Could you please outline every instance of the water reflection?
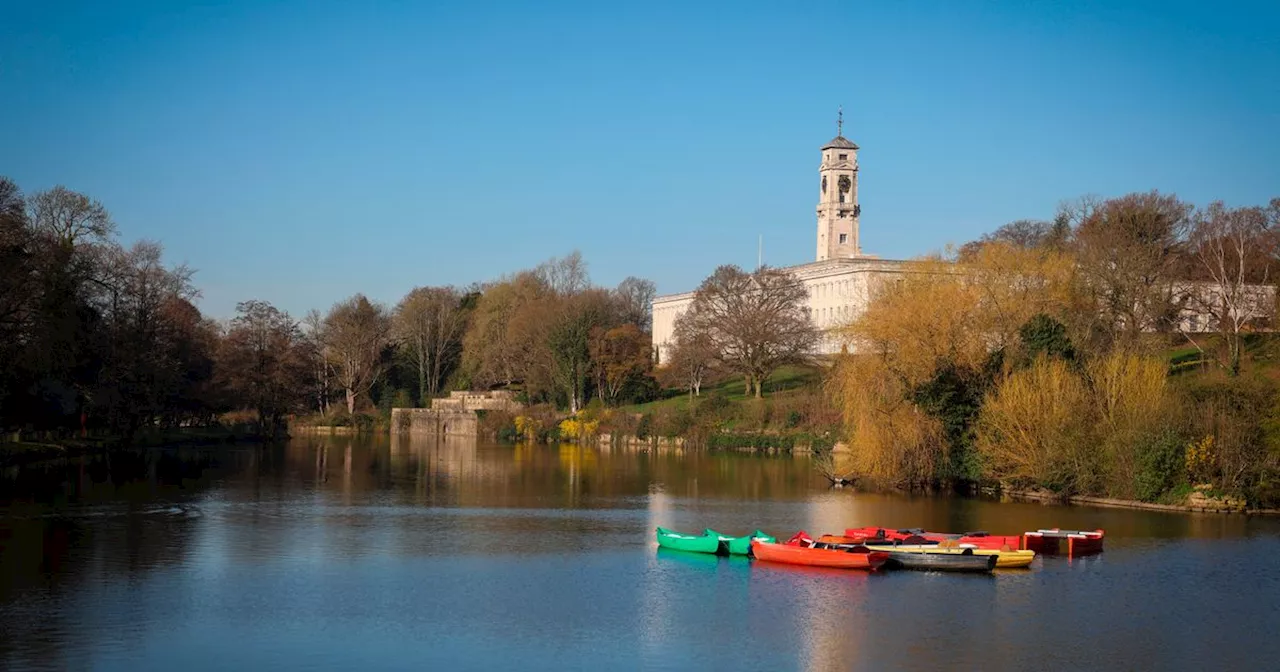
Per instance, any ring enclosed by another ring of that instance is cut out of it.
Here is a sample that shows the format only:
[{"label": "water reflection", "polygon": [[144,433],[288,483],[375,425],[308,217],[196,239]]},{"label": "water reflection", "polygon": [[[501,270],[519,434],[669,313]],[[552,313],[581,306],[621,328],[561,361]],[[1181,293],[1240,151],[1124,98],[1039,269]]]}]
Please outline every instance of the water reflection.
[{"label": "water reflection", "polygon": [[[285,445],[131,453],[8,469],[0,480],[0,667],[171,668],[175,659],[193,668],[326,666],[468,667],[482,648],[486,662],[533,670],[572,667],[720,667],[808,669],[1060,666],[1174,667],[1196,661],[1214,668],[1249,664],[1280,627],[1280,573],[1275,569],[1280,521],[832,491],[804,457],[548,446],[499,446],[457,438],[302,437]],[[865,524],[1006,532],[1056,525],[1108,529],[1108,551],[1098,558],[1040,560],[1033,571],[1001,572],[990,578],[800,569],[656,550],[654,527],[743,533],[759,528],[784,538],[802,527],[815,534]],[[1228,623],[1231,627],[1202,632],[1197,622]]]}]

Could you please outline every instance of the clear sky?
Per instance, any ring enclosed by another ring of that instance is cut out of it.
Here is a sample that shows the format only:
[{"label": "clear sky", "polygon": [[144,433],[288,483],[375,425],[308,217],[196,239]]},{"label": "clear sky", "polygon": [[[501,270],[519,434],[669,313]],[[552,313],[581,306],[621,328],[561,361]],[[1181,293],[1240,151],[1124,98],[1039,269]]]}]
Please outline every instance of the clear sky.
[{"label": "clear sky", "polygon": [[193,265],[206,314],[227,318],[237,301],[260,297],[298,315],[359,292],[392,304],[414,285],[481,282],[579,248],[597,283],[612,285],[629,274],[652,278],[662,293],[690,290],[720,262],[752,266],[763,234],[766,264],[785,265],[813,260],[820,146],[834,135],[836,107],[845,106],[845,134],[860,145],[863,248],[882,257],[905,258],[968,240],[1015,218],[1049,218],[1060,200],[1088,193],[1108,195],[1158,188],[1197,203],[1261,204],[1280,193],[1280,2],[730,2],[237,2],[8,2],[0,13],[0,170],[30,192],[60,183],[98,198],[112,211],[125,240],[159,239],[171,260]]}]

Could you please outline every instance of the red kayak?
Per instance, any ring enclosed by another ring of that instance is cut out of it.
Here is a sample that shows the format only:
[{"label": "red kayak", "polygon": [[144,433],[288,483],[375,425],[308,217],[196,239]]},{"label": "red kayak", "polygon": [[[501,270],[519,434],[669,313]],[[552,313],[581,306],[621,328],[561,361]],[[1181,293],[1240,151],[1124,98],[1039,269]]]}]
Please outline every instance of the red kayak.
[{"label": "red kayak", "polygon": [[806,566],[851,569],[877,570],[889,559],[889,552],[873,551],[862,545],[840,550],[814,547],[815,541],[802,531],[795,535],[785,543],[771,543],[752,539],[751,550],[757,560],[771,562]]},{"label": "red kayak", "polygon": [[844,536],[864,539],[869,544],[880,540],[913,544],[953,541],[959,544],[968,544],[982,549],[1003,550],[1020,550],[1023,537],[1016,535],[991,535],[985,532],[973,532],[962,534],[956,534],[929,532],[919,529],[893,529],[873,527],[847,528]]},{"label": "red kayak", "polygon": [[1078,531],[1053,528],[1026,532],[1023,536],[1025,549],[1034,551],[1040,554],[1065,554],[1070,558],[1102,552],[1105,533],[1100,529],[1092,531]]}]

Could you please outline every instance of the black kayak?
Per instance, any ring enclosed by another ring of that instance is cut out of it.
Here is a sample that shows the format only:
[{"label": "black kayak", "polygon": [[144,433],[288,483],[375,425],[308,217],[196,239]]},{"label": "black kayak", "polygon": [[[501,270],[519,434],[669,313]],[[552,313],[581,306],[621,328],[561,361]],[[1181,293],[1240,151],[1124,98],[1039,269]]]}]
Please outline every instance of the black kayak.
[{"label": "black kayak", "polygon": [[[993,572],[998,559],[996,555],[978,555],[968,552],[942,554],[899,551],[891,551],[885,567],[921,571],[988,573]],[[877,550],[889,550],[887,547]]]}]

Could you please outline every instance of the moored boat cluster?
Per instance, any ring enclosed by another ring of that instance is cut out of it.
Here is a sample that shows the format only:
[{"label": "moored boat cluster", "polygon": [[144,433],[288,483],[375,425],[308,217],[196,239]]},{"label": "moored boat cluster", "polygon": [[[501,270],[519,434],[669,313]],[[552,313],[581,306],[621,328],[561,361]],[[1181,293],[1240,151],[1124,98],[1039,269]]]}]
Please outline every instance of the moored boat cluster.
[{"label": "moored boat cluster", "polygon": [[985,532],[957,534],[930,532],[919,529],[892,529],[873,527],[849,528],[841,535],[822,535],[815,539],[802,530],[783,542],[759,530],[745,536],[735,537],[707,529],[701,534],[685,534],[658,526],[657,539],[659,547],[686,552],[753,556],[757,561],[816,567],[873,570],[896,568],[908,570],[988,573],[997,568],[1027,568],[1039,553],[1076,557],[1098,553],[1103,550],[1104,530],[1081,531],[1053,528],[1025,532],[1021,535],[991,535]]}]

